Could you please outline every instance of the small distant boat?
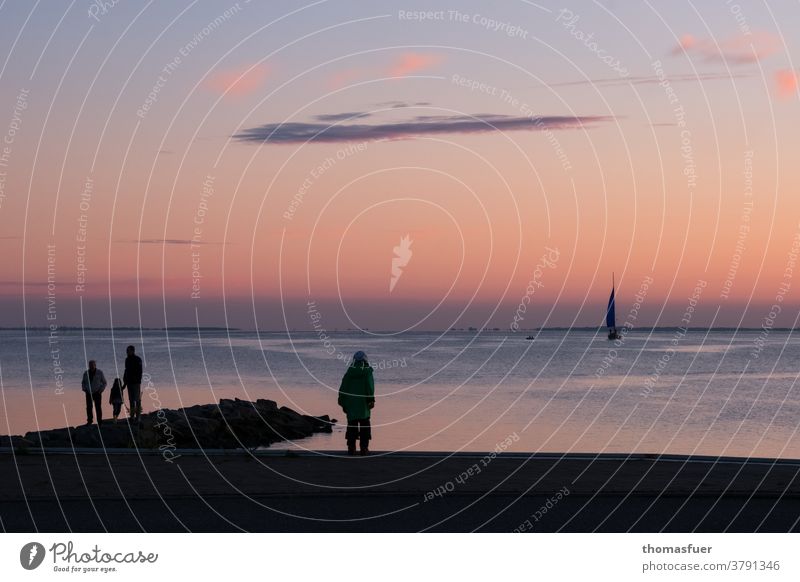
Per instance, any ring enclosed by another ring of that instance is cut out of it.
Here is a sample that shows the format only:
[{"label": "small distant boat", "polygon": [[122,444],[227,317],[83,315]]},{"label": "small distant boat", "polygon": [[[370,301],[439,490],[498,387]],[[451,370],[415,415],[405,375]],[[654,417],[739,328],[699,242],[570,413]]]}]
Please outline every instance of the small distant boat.
[{"label": "small distant boat", "polygon": [[608,328],[608,340],[614,340],[621,338],[616,328],[615,307],[615,286],[614,275],[612,272],[612,288],[608,302],[606,317],[606,324]]},{"label": "small distant boat", "polygon": [[530,335],[525,338],[527,340],[533,340],[535,339],[534,336],[533,336]]}]

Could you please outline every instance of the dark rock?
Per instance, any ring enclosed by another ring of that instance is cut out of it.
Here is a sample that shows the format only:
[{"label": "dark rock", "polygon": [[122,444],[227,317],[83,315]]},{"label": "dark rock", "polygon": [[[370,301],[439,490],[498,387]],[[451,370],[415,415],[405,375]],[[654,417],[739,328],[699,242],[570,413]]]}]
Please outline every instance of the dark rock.
[{"label": "dark rock", "polygon": [[24,438],[34,443],[34,445],[46,447],[70,447],[71,443],[70,428],[62,428],[47,431],[33,432],[26,433]]},{"label": "dark rock", "polygon": [[0,436],[0,447],[12,447],[18,449],[25,449],[34,446],[33,442],[21,436],[17,435],[10,436]]},{"label": "dark rock", "polygon": [[316,432],[332,432],[334,422],[330,420],[329,416],[325,415],[318,417],[305,415],[304,418],[305,418],[312,423],[313,431]]},{"label": "dark rock", "polygon": [[298,422],[297,419],[281,414],[275,414],[265,418],[265,422],[268,433],[271,437],[271,442],[275,442],[281,440],[292,440],[307,437],[314,433],[312,424],[301,417],[302,422]]},{"label": "dark rock", "polygon": [[271,412],[276,412],[278,409],[277,405],[274,401],[263,399],[258,399],[256,402],[256,406],[257,410],[263,414]]},{"label": "dark rock", "polygon": [[278,412],[288,424],[298,431],[305,434],[309,435],[315,432],[314,428],[315,424],[311,419],[312,417],[305,416],[298,413],[287,407],[281,407]]},{"label": "dark rock", "polygon": [[135,447],[147,449],[204,448],[233,448],[267,446],[280,440],[304,438],[318,432],[331,432],[334,422],[327,415],[317,416],[302,415],[287,407],[279,408],[273,400],[260,399],[254,402],[237,399],[220,399],[219,404],[194,405],[180,410],[162,409],[142,415],[140,423],[106,421],[101,425],[86,425],[27,433],[24,437],[0,436],[0,446],[78,448],[124,448]]}]

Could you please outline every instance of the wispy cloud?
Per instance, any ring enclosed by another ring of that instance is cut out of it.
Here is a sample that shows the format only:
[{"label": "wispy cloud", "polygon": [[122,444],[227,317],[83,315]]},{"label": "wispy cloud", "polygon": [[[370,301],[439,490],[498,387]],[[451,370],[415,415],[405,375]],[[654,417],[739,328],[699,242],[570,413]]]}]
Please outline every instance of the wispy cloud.
[{"label": "wispy cloud", "polygon": [[400,77],[409,75],[435,67],[443,61],[443,56],[436,54],[410,52],[400,55],[394,62],[389,70],[390,76]]},{"label": "wispy cloud", "polygon": [[705,73],[701,74],[683,74],[673,75],[662,79],[654,75],[650,76],[634,76],[623,78],[617,77],[559,82],[543,85],[536,88],[545,88],[575,86],[594,86],[603,87],[637,85],[657,84],[665,80],[671,83],[684,83],[699,82],[745,78],[752,78],[754,75],[750,73]]},{"label": "wispy cloud", "polygon": [[775,77],[778,97],[782,99],[788,99],[797,95],[800,78],[797,71],[788,69],[781,69],[776,72]]},{"label": "wispy cloud", "polygon": [[[362,119],[375,116],[376,111],[356,111],[326,114],[320,114],[313,116],[314,120],[322,122],[334,123],[342,121],[347,121],[357,119]],[[383,110],[387,108],[394,109],[405,108],[417,106],[430,106],[431,102],[423,102],[387,101],[388,102],[377,103],[372,106],[377,110]]]},{"label": "wispy cloud", "polygon": [[419,136],[441,134],[463,134],[486,133],[497,131],[535,131],[583,128],[613,120],[611,116],[561,116],[517,117],[502,115],[482,115],[464,116],[441,116],[417,117],[405,122],[378,124],[350,124],[330,125],[322,123],[305,123],[301,122],[273,123],[246,129],[234,136],[238,140],[248,142],[285,144],[290,143],[304,143],[308,141],[327,142],[342,142],[408,138]]},{"label": "wispy cloud", "polygon": [[7,288],[36,287],[43,287],[48,285],[48,281],[23,281],[0,281],[0,288]]},{"label": "wispy cloud", "polygon": [[216,71],[209,76],[205,83],[206,88],[216,93],[224,95],[228,97],[240,97],[249,95],[258,90],[264,83],[268,77],[269,73],[268,67],[263,63],[261,64],[244,66],[233,69]]},{"label": "wispy cloud", "polygon": [[329,79],[327,84],[332,89],[339,89],[359,79],[367,77],[370,71],[364,68],[350,68],[335,72]]},{"label": "wispy cloud", "polygon": [[375,106],[381,108],[388,107],[396,109],[400,108],[413,107],[418,107],[429,106],[433,104],[431,102],[423,101],[411,102],[395,100],[376,103]]},{"label": "wispy cloud", "polygon": [[324,122],[330,122],[345,121],[350,119],[365,118],[373,115],[369,112],[361,112],[347,112],[331,114],[322,114],[314,116],[314,119]]},{"label": "wispy cloud", "polygon": [[339,70],[332,74],[327,83],[332,89],[337,89],[361,79],[384,77],[403,77],[433,68],[444,61],[444,57],[438,54],[428,53],[406,52],[395,57],[387,64],[370,67],[356,67]]},{"label": "wispy cloud", "polygon": [[749,34],[739,34],[718,40],[713,38],[699,38],[689,34],[683,35],[671,52],[675,55],[684,54],[695,55],[707,61],[721,61],[736,64],[745,64],[757,62],[776,53],[781,49],[781,43],[779,37],[772,33],[764,31],[754,31]]},{"label": "wispy cloud", "polygon": [[203,241],[194,241],[190,239],[165,239],[154,238],[150,239],[144,239],[122,240],[114,241],[119,243],[136,244],[170,245],[223,245],[228,244],[223,242]]}]

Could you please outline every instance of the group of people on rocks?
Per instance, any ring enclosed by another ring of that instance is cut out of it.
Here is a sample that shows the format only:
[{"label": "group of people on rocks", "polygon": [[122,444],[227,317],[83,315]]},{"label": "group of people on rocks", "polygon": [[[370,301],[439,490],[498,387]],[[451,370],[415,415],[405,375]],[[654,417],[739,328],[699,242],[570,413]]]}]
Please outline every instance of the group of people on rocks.
[{"label": "group of people on rocks", "polygon": [[[141,386],[143,374],[143,366],[141,358],[135,354],[135,347],[130,344],[127,349],[123,378],[115,378],[112,385],[109,396],[109,402],[112,406],[114,422],[118,420],[124,402],[123,393],[127,388],[130,407],[129,415],[132,420],[139,421],[141,416]],[[102,370],[98,368],[95,360],[89,360],[87,369],[83,374],[81,385],[85,395],[86,403],[87,425],[93,424],[96,413],[98,426],[102,423],[103,418],[102,407],[102,395],[107,385],[107,380]]]},{"label": "group of people on rocks", "polygon": [[[373,371],[364,352],[359,350],[354,355],[352,360],[342,378],[338,395],[338,402],[347,416],[347,427],[345,435],[348,455],[355,455],[357,442],[361,456],[369,455],[369,442],[372,437],[370,418],[371,412],[375,405],[375,392]],[[143,374],[143,366],[141,358],[135,354],[135,348],[131,345],[127,349],[123,378],[114,378],[108,402],[112,405],[114,422],[118,420],[124,402],[123,393],[127,388],[130,406],[129,415],[132,420],[139,421],[141,416],[141,385]],[[87,424],[92,425],[95,412],[98,425],[102,423],[102,395],[108,384],[103,371],[97,367],[95,360],[90,360],[82,379],[82,388],[85,394],[86,402]]]}]

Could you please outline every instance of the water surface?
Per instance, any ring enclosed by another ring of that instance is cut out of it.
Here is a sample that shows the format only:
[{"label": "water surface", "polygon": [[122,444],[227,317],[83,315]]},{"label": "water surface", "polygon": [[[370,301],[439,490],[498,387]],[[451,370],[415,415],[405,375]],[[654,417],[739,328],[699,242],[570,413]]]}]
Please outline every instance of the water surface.
[{"label": "water surface", "polygon": [[[364,348],[376,368],[377,403],[373,418],[375,450],[491,450],[512,436],[512,451],[583,452],[634,452],[755,456],[799,458],[797,431],[800,421],[800,397],[796,386],[800,364],[800,341],[792,331],[773,331],[766,336],[757,330],[689,331],[684,337],[671,330],[631,331],[622,342],[609,342],[604,335],[584,330],[545,330],[529,342],[520,334],[461,332],[372,335],[350,332],[332,333],[327,345],[314,333],[263,333],[217,330],[177,330],[165,331],[59,330],[53,342],[46,331],[0,330],[0,371],[2,378],[0,433],[18,434],[29,430],[79,424],[85,420],[80,378],[88,357],[96,359],[110,381],[121,373],[127,344],[136,344],[151,382],[142,396],[145,411],[214,402],[221,398],[270,399],[304,413],[344,418],[335,402],[346,356]],[[342,449],[343,428],[332,433],[281,445],[323,449]],[[55,362],[63,369],[63,384],[58,385]]]}]

